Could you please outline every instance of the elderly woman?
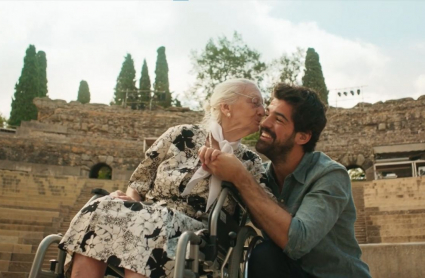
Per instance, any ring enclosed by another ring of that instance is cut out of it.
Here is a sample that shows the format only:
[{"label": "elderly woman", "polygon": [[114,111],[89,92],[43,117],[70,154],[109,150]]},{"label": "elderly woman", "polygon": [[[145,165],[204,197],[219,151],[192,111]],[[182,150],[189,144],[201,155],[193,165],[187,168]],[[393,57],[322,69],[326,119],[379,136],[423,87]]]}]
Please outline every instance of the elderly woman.
[{"label": "elderly woman", "polygon": [[[103,277],[107,263],[125,268],[125,277],[172,277],[174,265],[173,257],[179,235],[184,231],[195,231],[206,227],[201,218],[207,212],[219,193],[221,181],[202,169],[198,156],[198,150],[203,146],[211,146],[224,152],[233,152],[259,182],[263,170],[260,158],[240,143],[241,138],[257,131],[264,115],[263,100],[258,87],[251,81],[244,79],[236,79],[223,82],[216,87],[209,101],[204,105],[205,115],[203,122],[199,125],[182,125],[170,128],[146,151],[145,158],[131,176],[126,194],[118,190],[110,195],[96,200],[86,206],[74,217],[68,230],[60,244],[60,248],[72,255],[72,277]],[[224,206],[231,214],[234,209],[234,203],[228,198]],[[147,205],[141,200],[151,200],[153,204]]]}]

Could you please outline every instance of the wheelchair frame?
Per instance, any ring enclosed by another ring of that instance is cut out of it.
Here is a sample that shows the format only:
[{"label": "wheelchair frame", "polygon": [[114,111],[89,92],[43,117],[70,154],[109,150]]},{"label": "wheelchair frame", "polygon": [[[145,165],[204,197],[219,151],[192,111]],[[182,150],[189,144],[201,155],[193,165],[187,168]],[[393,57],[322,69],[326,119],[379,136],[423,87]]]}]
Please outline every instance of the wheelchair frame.
[{"label": "wheelchair frame", "polygon": [[[232,183],[223,182],[221,191],[213,208],[208,220],[208,229],[202,230],[196,232],[186,231],[181,234],[178,241],[175,258],[174,278],[198,278],[200,274],[199,271],[201,265],[206,270],[212,273],[212,277],[231,278],[238,278],[247,277],[248,261],[252,250],[259,241],[262,241],[262,237],[256,234],[255,230],[251,227],[245,226],[247,219],[247,212]],[[43,277],[60,278],[64,277],[64,267],[66,255],[65,251],[59,249],[57,259],[51,261],[50,271],[45,271],[41,269],[46,252],[49,246],[54,243],[58,244],[62,238],[62,234],[53,234],[44,238],[39,245],[28,278],[36,278]],[[236,228],[234,219],[228,217],[229,215],[222,209],[227,196],[230,194],[243,211],[242,217]],[[227,220],[233,221],[232,226],[229,233],[225,235],[219,232],[219,226],[223,227],[223,223],[227,225]],[[91,192],[95,194],[88,202],[109,194],[108,192],[102,189],[95,189]],[[108,268],[123,278],[125,273],[116,267],[108,265]],[[248,247],[244,245],[250,235],[252,239]],[[236,234],[243,228],[245,231],[241,239],[241,234]],[[188,254],[186,254],[188,245],[190,245]],[[245,263],[241,269],[241,263]],[[245,256],[241,253],[247,252]],[[226,246],[219,245],[224,243]]]}]

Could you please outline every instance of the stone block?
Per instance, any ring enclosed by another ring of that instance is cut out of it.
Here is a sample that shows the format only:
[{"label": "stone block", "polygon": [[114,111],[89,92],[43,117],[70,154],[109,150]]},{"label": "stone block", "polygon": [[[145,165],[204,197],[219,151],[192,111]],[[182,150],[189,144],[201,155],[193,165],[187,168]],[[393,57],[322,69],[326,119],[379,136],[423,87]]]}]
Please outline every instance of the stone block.
[{"label": "stone block", "polygon": [[0,273],[3,272],[5,272],[9,270],[9,262],[10,261],[0,260]]},{"label": "stone block", "polygon": [[105,163],[107,158],[107,157],[103,155],[99,155],[98,157],[98,161],[101,163]]},{"label": "stone block", "polygon": [[28,273],[26,272],[0,272],[0,278],[28,278]]},{"label": "stone block", "polygon": [[7,269],[11,272],[29,272],[31,268],[32,262],[17,262],[11,261],[9,264],[9,269]]},{"label": "stone block", "polygon": [[417,278],[421,278],[425,272],[425,266],[423,263],[423,255],[425,251],[425,243],[412,243],[390,244],[360,244],[363,254],[361,259],[366,262],[369,266],[373,278],[397,278],[402,277]]},{"label": "stone block", "polygon": [[4,260],[5,261],[9,261],[11,259],[12,255],[12,253],[10,252],[0,252],[0,261]]}]

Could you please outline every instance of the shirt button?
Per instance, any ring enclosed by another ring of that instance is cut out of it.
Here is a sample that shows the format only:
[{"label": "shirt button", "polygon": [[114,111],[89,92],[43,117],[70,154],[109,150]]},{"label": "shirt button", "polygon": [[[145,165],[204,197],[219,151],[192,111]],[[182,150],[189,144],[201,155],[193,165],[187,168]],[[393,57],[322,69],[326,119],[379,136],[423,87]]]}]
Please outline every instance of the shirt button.
[{"label": "shirt button", "polygon": [[280,202],[283,203],[284,203],[284,199],[280,199]]}]

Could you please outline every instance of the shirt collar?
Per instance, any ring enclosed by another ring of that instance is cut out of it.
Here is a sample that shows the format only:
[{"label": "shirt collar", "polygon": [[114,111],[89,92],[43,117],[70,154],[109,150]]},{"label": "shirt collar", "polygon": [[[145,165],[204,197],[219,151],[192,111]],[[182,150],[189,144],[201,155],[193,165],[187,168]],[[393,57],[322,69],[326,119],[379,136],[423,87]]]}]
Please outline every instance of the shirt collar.
[{"label": "shirt collar", "polygon": [[293,173],[294,178],[300,183],[303,184],[305,183],[307,172],[310,167],[309,167],[313,158],[313,154],[312,152],[309,152],[305,153],[301,161]]},{"label": "shirt collar", "polygon": [[[304,184],[305,182],[307,172],[311,163],[311,161],[313,157],[313,153],[312,152],[308,152],[306,153],[305,153],[301,161],[298,165],[294,172],[291,174],[299,183]],[[276,184],[277,184],[275,179],[274,178],[274,170],[272,166],[272,163],[269,161],[265,167],[268,177]]]}]

